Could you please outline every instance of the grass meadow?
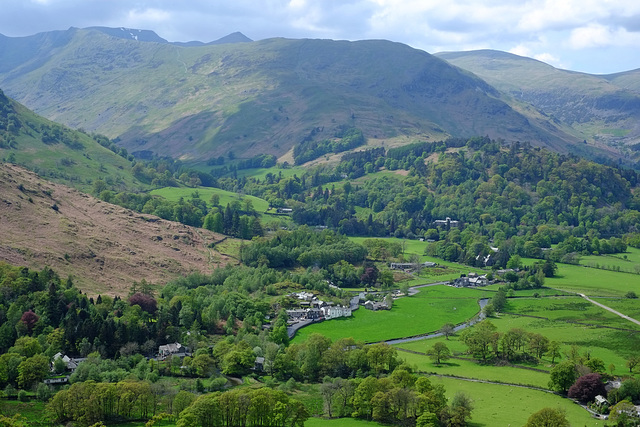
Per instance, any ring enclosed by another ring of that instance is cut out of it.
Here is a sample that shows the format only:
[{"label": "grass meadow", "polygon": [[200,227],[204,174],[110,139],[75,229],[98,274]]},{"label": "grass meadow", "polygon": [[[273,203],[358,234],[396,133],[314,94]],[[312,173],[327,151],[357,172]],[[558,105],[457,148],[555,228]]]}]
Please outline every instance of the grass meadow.
[{"label": "grass meadow", "polygon": [[605,297],[612,296],[623,296],[629,291],[633,291],[640,295],[640,275],[585,267],[580,265],[558,264],[558,270],[555,277],[545,278],[545,286],[570,292],[581,293],[591,296],[601,296]]},{"label": "grass meadow", "polygon": [[572,426],[585,426],[592,427],[604,425],[603,421],[592,418],[586,410],[569,400],[551,393],[510,386],[473,382],[457,379],[431,376],[430,380],[435,384],[442,384],[446,390],[447,397],[451,398],[456,393],[460,391],[464,392],[471,397],[473,404],[472,418],[469,425],[475,427],[497,427],[520,426],[524,425],[530,415],[545,407],[560,408],[566,410],[566,416]]},{"label": "grass meadow", "polygon": [[437,331],[444,323],[451,322],[455,324],[461,323],[473,317],[480,310],[477,301],[479,293],[470,289],[457,289],[444,286],[434,286],[422,289],[417,295],[410,297],[405,297],[395,300],[391,310],[371,311],[362,307],[353,312],[352,317],[332,320],[311,325],[299,330],[293,342],[299,342],[304,340],[312,333],[320,333],[335,341],[340,338],[349,337],[367,342],[374,342],[396,338],[412,336]]},{"label": "grass meadow", "polygon": [[255,210],[259,213],[265,213],[270,206],[266,200],[250,195],[245,195],[211,187],[188,188],[184,187],[166,187],[153,190],[149,194],[160,196],[170,201],[176,202],[181,198],[192,198],[193,194],[197,191],[201,199],[206,202],[208,207],[212,207],[210,201],[212,194],[217,194],[220,198],[220,206],[224,207],[229,203],[235,201],[239,201],[243,204],[245,200],[250,200]]},{"label": "grass meadow", "polygon": [[[594,300],[619,312],[637,320],[640,320],[640,300],[636,299],[622,298],[594,298]],[[639,328],[637,325],[634,327]]]}]

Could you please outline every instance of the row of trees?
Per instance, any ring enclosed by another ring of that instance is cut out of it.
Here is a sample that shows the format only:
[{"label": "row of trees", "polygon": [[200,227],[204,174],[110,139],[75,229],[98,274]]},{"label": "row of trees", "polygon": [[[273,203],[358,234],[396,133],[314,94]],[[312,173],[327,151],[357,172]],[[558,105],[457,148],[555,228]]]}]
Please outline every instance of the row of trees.
[{"label": "row of trees", "polygon": [[450,401],[446,398],[444,386],[438,384],[434,385],[427,377],[417,377],[405,364],[396,368],[389,376],[381,378],[370,376],[363,378],[349,379],[325,377],[320,387],[324,405],[324,413],[329,416],[361,418],[395,425],[440,426],[465,426],[471,417],[472,403],[467,395],[458,392]]}]

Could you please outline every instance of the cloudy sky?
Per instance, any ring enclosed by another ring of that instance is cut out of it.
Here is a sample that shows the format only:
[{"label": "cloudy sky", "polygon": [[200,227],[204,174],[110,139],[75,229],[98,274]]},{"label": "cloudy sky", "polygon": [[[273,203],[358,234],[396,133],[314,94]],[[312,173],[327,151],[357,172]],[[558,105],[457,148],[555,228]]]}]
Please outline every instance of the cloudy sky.
[{"label": "cloudy sky", "polygon": [[538,59],[560,68],[599,74],[623,71],[640,68],[640,1],[635,0],[222,0],[0,0],[0,33],[9,36],[23,36],[45,31],[66,29],[70,27],[106,26],[151,29],[169,41],[212,41],[237,30],[255,40],[273,37],[345,39],[349,40],[384,39],[405,43],[430,53],[488,48],[506,51]]}]

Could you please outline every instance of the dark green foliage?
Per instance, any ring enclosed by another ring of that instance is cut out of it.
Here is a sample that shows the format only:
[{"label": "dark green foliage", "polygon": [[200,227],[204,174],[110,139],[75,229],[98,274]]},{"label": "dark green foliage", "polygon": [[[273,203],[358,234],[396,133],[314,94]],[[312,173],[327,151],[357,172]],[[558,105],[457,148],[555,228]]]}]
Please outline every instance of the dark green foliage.
[{"label": "dark green foliage", "polygon": [[241,249],[241,261],[249,266],[265,265],[274,268],[301,266],[306,267],[315,266],[324,268],[343,260],[350,263],[362,262],[366,255],[366,249],[361,245],[352,242],[345,237],[328,230],[314,232],[306,227],[301,227],[296,231],[279,231],[276,237],[254,241]]},{"label": "dark green foliage", "polygon": [[313,136],[322,131],[315,127],[310,134],[299,144],[294,147],[293,155],[296,164],[302,164],[328,153],[338,153],[352,149],[365,144],[366,140],[361,130],[356,128],[349,128],[336,134],[336,139],[315,140]]}]

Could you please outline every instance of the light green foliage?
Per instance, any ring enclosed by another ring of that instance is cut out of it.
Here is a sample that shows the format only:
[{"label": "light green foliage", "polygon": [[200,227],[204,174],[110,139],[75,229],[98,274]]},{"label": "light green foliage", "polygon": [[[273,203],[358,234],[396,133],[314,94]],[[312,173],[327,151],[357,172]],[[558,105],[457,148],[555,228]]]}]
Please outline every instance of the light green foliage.
[{"label": "light green foliage", "polygon": [[24,360],[18,367],[18,383],[21,388],[25,389],[29,388],[36,383],[42,381],[49,374],[49,362],[48,358],[41,354],[37,354]]},{"label": "light green foliage", "polygon": [[564,411],[558,409],[548,408],[544,408],[539,411],[531,415],[524,427],[570,427],[569,421],[567,419]]},{"label": "light green foliage", "polygon": [[446,344],[442,341],[438,341],[429,349],[427,353],[430,357],[436,364],[440,364],[444,361],[448,360],[450,357],[450,351]]},{"label": "light green foliage", "polygon": [[549,388],[555,390],[565,393],[578,377],[578,375],[575,364],[569,360],[565,360],[552,368],[550,373]]}]

